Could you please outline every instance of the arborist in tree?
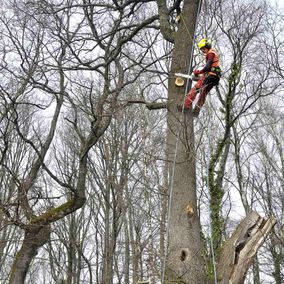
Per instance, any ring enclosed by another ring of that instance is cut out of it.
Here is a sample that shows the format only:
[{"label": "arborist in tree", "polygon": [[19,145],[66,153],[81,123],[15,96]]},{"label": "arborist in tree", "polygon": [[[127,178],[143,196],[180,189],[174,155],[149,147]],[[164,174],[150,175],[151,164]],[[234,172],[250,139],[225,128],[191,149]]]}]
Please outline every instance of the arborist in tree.
[{"label": "arborist in tree", "polygon": [[215,49],[213,49],[210,41],[206,37],[198,43],[198,48],[202,51],[205,56],[206,60],[206,64],[203,69],[199,70],[194,70],[193,72],[195,76],[199,76],[197,83],[192,87],[187,96],[184,103],[184,107],[185,111],[191,110],[192,106],[192,102],[194,101],[196,97],[198,92],[200,92],[199,97],[193,110],[193,116],[197,117],[199,114],[201,108],[205,102],[207,95],[213,87],[218,85],[221,75],[221,70],[219,61],[219,57]]}]

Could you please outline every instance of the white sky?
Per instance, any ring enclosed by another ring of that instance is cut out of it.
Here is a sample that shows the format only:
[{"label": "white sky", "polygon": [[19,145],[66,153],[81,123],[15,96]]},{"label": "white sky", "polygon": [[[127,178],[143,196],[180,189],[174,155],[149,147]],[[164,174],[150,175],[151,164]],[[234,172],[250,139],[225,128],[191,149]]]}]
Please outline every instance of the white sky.
[{"label": "white sky", "polygon": [[277,3],[278,6],[284,9],[284,1],[282,0],[270,0],[271,3]]}]

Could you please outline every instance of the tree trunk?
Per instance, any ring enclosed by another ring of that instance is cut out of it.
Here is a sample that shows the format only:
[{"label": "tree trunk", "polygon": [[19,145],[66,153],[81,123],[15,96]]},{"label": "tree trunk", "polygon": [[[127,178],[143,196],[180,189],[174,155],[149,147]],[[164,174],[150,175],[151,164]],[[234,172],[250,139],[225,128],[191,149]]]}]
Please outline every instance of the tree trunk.
[{"label": "tree trunk", "polygon": [[247,271],[254,259],[257,252],[272,229],[276,222],[276,220],[272,217],[266,220],[258,215],[256,212],[251,212],[247,217],[243,219],[229,239],[225,243],[219,259],[217,270],[218,278],[218,283],[225,284],[231,283],[232,284],[241,284],[244,282]]},{"label": "tree trunk", "polygon": [[254,259],[253,266],[253,284],[261,284],[260,277],[259,261],[258,260],[257,253]]},{"label": "tree trunk", "polygon": [[74,214],[71,214],[70,216],[69,233],[68,238],[69,236],[67,251],[68,258],[67,275],[67,283],[74,284],[76,283],[76,276],[79,271],[76,271],[76,264],[75,266],[76,260],[76,250],[75,246],[76,238],[75,218]]},{"label": "tree trunk", "polygon": [[128,225],[129,227],[127,216],[125,216],[124,219],[124,225],[125,243],[125,251],[124,268],[124,282],[125,284],[129,284],[130,282],[130,247],[129,232]]},{"label": "tree trunk", "polygon": [[51,232],[50,225],[43,225],[45,226],[29,227],[25,230],[25,234],[22,246],[14,259],[11,271],[10,276],[9,284],[19,284],[24,283],[26,275],[28,271],[30,264],[33,259],[37,254],[39,248],[49,241]]},{"label": "tree trunk", "polygon": [[[281,284],[283,279],[282,275],[283,273],[281,267],[281,263],[283,260],[281,256],[281,254],[277,253],[276,249],[272,245],[271,251],[273,264],[274,268],[273,275],[275,282],[275,284]],[[275,237],[275,232],[274,235]]]},{"label": "tree trunk", "polygon": [[168,182],[168,168],[165,164],[163,171],[163,176],[164,182],[163,180],[163,185],[159,187],[160,199],[160,220],[159,224],[160,232],[160,252],[161,260],[164,260],[165,254],[165,244],[166,226],[167,206],[168,201],[167,192],[169,187]]},{"label": "tree trunk", "polygon": [[[271,234],[270,252],[272,256],[273,265],[274,269],[273,274],[272,272],[275,282],[275,284],[281,284],[283,279],[281,269],[281,261],[282,259],[281,250],[279,254],[279,250],[278,248],[279,244],[277,240],[277,235],[275,231],[275,228],[273,226]],[[265,175],[267,186],[266,185],[267,188],[266,199],[268,207],[268,214],[273,215],[274,213],[274,205],[273,207],[274,201],[273,203],[272,189],[268,181],[269,179],[269,175],[266,169],[265,174]],[[280,155],[282,161],[283,159],[282,151]],[[277,145],[281,142],[277,141]]]},{"label": "tree trunk", "polygon": [[[174,162],[176,153],[176,162],[169,164],[170,180],[170,190],[172,187],[172,201],[170,205],[169,215],[169,228],[168,255],[166,268],[165,283],[174,283],[180,281],[180,283],[206,283],[205,276],[204,262],[202,256],[201,228],[197,209],[196,186],[195,159],[195,151],[193,125],[193,117],[189,114],[182,114],[176,110],[176,104],[182,105],[186,86],[178,87],[174,85],[174,74],[177,72],[187,73],[189,68],[199,2],[194,0],[187,0],[184,4],[178,31],[175,37],[170,79],[169,80],[169,101],[172,102],[169,107],[168,121],[167,150],[168,160]],[[179,144],[176,150],[176,143]]]},{"label": "tree trunk", "polygon": [[104,222],[105,230],[104,235],[103,264],[103,268],[102,279],[101,283],[104,284],[111,284],[112,278],[112,274],[111,259],[112,257],[110,244],[111,234],[110,212],[111,210],[110,203],[111,205],[110,198],[110,189],[108,184],[105,193],[105,207],[104,214],[105,214],[104,218]]}]

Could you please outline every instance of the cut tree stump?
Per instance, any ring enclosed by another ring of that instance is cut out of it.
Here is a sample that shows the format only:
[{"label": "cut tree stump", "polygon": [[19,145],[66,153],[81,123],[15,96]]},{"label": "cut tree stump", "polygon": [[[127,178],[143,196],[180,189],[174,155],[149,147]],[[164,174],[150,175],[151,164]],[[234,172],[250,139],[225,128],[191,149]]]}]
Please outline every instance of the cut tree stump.
[{"label": "cut tree stump", "polygon": [[246,274],[258,250],[262,245],[264,241],[276,223],[276,219],[273,217],[266,219],[262,218],[257,212],[252,212],[242,220],[230,238],[225,242],[219,259],[217,269],[218,279],[218,283],[223,284],[240,284],[244,283]]}]

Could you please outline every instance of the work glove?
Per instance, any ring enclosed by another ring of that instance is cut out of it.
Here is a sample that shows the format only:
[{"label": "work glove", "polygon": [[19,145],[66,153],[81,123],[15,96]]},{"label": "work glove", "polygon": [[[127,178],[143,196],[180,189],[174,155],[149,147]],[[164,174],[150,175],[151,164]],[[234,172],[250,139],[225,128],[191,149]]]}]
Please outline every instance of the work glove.
[{"label": "work glove", "polygon": [[202,71],[200,70],[194,70],[193,72],[195,76],[199,76],[197,75],[202,74]]}]

